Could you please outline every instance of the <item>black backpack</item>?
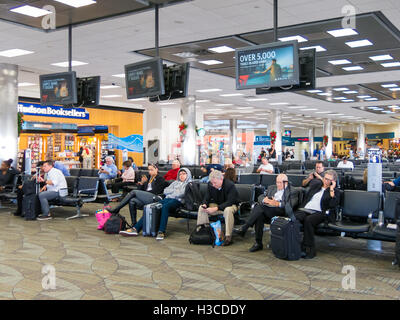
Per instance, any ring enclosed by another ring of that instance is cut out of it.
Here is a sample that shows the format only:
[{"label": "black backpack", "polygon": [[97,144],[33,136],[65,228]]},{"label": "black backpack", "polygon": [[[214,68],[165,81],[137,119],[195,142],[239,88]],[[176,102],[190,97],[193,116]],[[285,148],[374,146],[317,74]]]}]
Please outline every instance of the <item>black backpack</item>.
[{"label": "black backpack", "polygon": [[190,182],[186,186],[185,190],[184,201],[184,206],[187,210],[192,211],[197,211],[203,199],[202,199],[200,191],[200,187],[198,183]]},{"label": "black backpack", "polygon": [[103,229],[105,233],[110,234],[119,234],[119,232],[127,229],[127,226],[132,229],[132,226],[128,224],[125,218],[121,215],[117,213],[115,214],[114,214],[108,219],[104,225]]},{"label": "black backpack", "polygon": [[215,246],[215,241],[216,239],[215,234],[212,228],[209,224],[203,224],[196,226],[196,227],[191,234],[189,238],[189,242],[190,244],[209,245]]}]

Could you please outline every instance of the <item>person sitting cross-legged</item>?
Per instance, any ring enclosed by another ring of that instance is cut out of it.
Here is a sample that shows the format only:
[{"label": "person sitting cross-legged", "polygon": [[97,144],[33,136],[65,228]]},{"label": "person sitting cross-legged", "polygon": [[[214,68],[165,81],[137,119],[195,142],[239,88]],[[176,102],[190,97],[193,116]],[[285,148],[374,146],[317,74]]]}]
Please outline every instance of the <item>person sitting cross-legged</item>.
[{"label": "person sitting cross-legged", "polygon": [[[165,237],[169,214],[175,211],[182,206],[185,190],[187,185],[192,179],[190,170],[186,168],[179,169],[177,180],[163,190],[166,197],[162,200],[160,202],[162,205],[160,223],[159,229],[157,235],[156,240],[163,240]],[[120,231],[120,235],[128,237],[131,236],[137,236],[139,232],[143,229],[143,216],[132,228],[124,231]]]},{"label": "person sitting cross-legged", "polygon": [[270,185],[264,194],[259,196],[257,205],[253,209],[247,222],[238,229],[234,229],[234,233],[244,236],[249,227],[255,225],[255,244],[248,250],[252,252],[258,251],[263,249],[262,239],[263,237],[264,223],[271,223],[271,219],[275,216],[286,216],[285,205],[290,204],[291,208],[295,208],[298,203],[298,197],[291,189],[288,182],[288,177],[284,174],[279,174],[276,179],[276,185]]}]

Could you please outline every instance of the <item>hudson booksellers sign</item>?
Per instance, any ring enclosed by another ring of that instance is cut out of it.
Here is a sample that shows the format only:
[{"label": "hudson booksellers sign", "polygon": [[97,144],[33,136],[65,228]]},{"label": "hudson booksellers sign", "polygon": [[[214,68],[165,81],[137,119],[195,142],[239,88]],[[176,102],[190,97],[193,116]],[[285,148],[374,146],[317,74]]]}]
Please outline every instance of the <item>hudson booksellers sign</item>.
[{"label": "hudson booksellers sign", "polygon": [[89,120],[89,113],[83,108],[66,108],[59,106],[41,106],[40,104],[32,103],[24,103],[20,102],[22,103],[18,103],[18,111],[26,115],[38,116],[53,117],[74,119],[78,119]]}]

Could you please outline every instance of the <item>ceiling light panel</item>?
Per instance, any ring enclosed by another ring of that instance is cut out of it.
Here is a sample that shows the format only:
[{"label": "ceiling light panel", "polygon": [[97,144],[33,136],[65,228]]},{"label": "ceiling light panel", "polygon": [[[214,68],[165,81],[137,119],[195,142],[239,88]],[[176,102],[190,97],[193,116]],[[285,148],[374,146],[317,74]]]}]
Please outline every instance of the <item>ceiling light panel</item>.
[{"label": "ceiling light panel", "polygon": [[73,7],[77,8],[94,4],[96,4],[96,1],[90,0],[54,0],[56,1]]}]

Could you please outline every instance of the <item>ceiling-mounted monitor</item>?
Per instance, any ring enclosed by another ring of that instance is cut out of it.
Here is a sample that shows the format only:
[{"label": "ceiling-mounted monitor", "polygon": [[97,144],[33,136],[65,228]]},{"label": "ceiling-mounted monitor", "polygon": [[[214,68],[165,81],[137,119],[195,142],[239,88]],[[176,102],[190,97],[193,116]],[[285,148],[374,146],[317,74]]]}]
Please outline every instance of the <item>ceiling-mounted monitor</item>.
[{"label": "ceiling-mounted monitor", "polygon": [[145,97],[152,97],[162,95],[165,93],[162,61],[160,58],[155,58],[144,61],[127,65],[125,67],[125,75],[126,83],[127,99],[133,99]]},{"label": "ceiling-mounted monitor", "polygon": [[315,89],[316,85],[316,51],[313,47],[313,49],[301,50],[299,52],[299,63],[300,69],[299,84],[292,87],[287,88],[283,87],[261,88],[256,88],[256,94],[262,94],[275,93],[285,91],[291,91],[310,90]]},{"label": "ceiling-mounted monitor", "polygon": [[41,105],[72,105],[77,103],[77,95],[76,76],[76,72],[65,72],[63,73],[50,74],[44,75],[40,75],[40,95]]},{"label": "ceiling-mounted monitor", "polygon": [[283,87],[297,85],[299,84],[299,69],[298,46],[297,41],[288,41],[286,42],[277,42],[263,45],[253,46],[237,49],[235,53],[236,73],[236,89],[243,89]]},{"label": "ceiling-mounted monitor", "polygon": [[186,97],[188,93],[189,73],[190,66],[189,62],[184,64],[178,64],[170,66],[163,64],[164,83],[165,87],[165,94],[153,97],[149,99],[152,102],[174,99],[182,98]]},{"label": "ceiling-mounted monitor", "polygon": [[77,105],[83,107],[98,106],[100,97],[100,83],[101,79],[100,76],[92,76],[94,77],[78,78],[77,81]]}]

